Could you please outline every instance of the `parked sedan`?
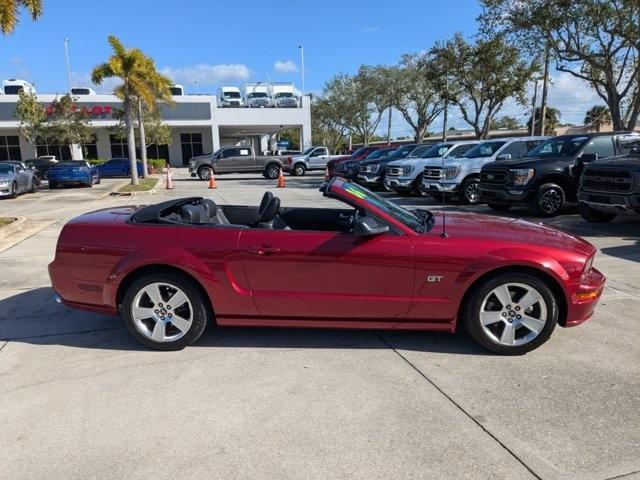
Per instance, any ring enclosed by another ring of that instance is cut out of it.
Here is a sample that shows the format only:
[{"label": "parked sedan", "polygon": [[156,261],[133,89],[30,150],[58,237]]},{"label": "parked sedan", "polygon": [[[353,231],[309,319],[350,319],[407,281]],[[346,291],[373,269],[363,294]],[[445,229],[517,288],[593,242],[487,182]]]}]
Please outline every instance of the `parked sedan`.
[{"label": "parked sedan", "polygon": [[198,340],[209,322],[222,326],[394,329],[455,332],[460,323],[480,345],[499,354],[523,354],[547,342],[557,324],[567,328],[591,319],[606,278],[592,266],[596,249],[586,241],[555,229],[520,220],[464,212],[446,213],[447,233],[441,211],[409,210],[344,179],[335,178],[320,187],[325,196],[343,203],[343,208],[281,208],[280,200],[268,191],[259,206],[218,205],[208,198],[194,197],[170,200],[156,205],[115,207],[81,215],[65,225],[60,234],[54,261],[48,267],[56,297],[67,306],[109,314],[120,314],[133,336],[151,349],[178,350]]},{"label": "parked sedan", "polygon": [[44,180],[48,179],[48,170],[59,163],[55,156],[43,156],[36,159],[29,159],[24,162],[27,166],[34,169],[39,178]]},{"label": "parked sedan", "polygon": [[[96,166],[101,178],[124,177],[131,177],[131,166],[129,158],[114,158]],[[142,176],[143,172],[143,166],[141,162],[137,160],[137,170],[138,176]]]},{"label": "parked sedan", "polygon": [[23,193],[37,191],[38,185],[33,171],[29,169],[21,162],[0,162],[0,197],[5,197],[14,198]]},{"label": "parked sedan", "polygon": [[92,167],[88,162],[82,161],[68,161],[66,162],[60,162],[48,172],[50,189],[55,189],[60,186],[77,185],[90,187],[94,184],[100,184],[100,175],[96,167]]}]

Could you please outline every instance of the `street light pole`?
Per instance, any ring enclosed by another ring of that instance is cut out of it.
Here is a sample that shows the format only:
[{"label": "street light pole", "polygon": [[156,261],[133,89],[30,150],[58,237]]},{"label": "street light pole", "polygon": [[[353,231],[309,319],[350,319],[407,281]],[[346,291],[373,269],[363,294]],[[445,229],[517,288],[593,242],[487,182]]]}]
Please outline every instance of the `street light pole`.
[{"label": "street light pole", "polygon": [[66,71],[67,75],[68,85],[68,92],[71,93],[72,86],[71,83],[71,74],[70,70],[69,53],[69,41],[66,37],[64,40],[65,54]]},{"label": "street light pole", "polygon": [[301,88],[301,95],[303,98],[305,91],[305,76],[304,55],[304,49],[303,45],[299,45],[298,48],[300,49],[301,69],[301,79],[302,83]]}]

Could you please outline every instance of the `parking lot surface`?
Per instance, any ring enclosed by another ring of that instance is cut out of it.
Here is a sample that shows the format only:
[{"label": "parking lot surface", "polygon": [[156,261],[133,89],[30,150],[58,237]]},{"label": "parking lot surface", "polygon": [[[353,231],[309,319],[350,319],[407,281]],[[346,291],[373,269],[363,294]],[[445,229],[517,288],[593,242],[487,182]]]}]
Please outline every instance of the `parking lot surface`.
[{"label": "parking lot surface", "polygon": [[[134,341],[118,318],[71,310],[54,303],[46,268],[53,258],[57,236],[65,221],[80,213],[119,204],[158,202],[168,197],[198,195],[209,196],[219,203],[257,204],[265,189],[272,189],[285,206],[313,206],[326,201],[317,190],[323,176],[286,177],[287,188],[276,190],[275,183],[255,174],[218,176],[216,190],[208,190],[203,182],[178,172],[172,190],[133,199],[107,196],[118,181],[106,181],[92,189],[47,190],[0,202],[0,216],[26,216],[26,230],[14,242],[0,245],[0,450],[0,479],[139,478],[307,478],[632,479],[640,478],[640,274],[640,236],[637,222],[621,218],[608,225],[587,225],[571,206],[562,216],[545,222],[585,237],[600,249],[595,265],[610,279],[594,319],[572,329],[557,328],[549,342],[523,357],[502,357],[486,353],[464,336],[415,332],[279,329],[209,328],[198,344],[176,353],[151,352]],[[387,196],[404,205],[440,208],[432,199]],[[449,208],[491,213],[487,207],[463,207],[453,204]],[[509,215],[529,217],[528,211],[514,209]]]}]

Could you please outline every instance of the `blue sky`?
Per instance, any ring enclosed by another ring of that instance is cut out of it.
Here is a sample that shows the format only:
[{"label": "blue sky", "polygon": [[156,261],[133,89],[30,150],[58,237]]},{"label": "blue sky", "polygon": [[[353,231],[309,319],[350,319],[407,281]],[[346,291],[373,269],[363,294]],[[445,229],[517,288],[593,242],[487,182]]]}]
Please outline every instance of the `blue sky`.
[{"label": "blue sky", "polygon": [[[70,59],[73,83],[86,85],[91,68],[107,58],[110,52],[106,39],[109,34],[116,34],[127,46],[140,48],[155,59],[158,67],[193,94],[197,88],[200,93],[214,92],[220,84],[240,84],[246,81],[294,81],[300,89],[300,57],[297,45],[305,45],[305,90],[319,92],[324,82],[338,72],[354,72],[360,64],[394,64],[402,54],[425,49],[459,31],[470,37],[476,32],[476,18],[480,11],[477,0],[426,0],[364,1],[309,0],[245,1],[240,3],[185,0],[170,3],[156,0],[112,0],[82,2],[63,0],[44,0],[45,13],[37,23],[24,16],[14,35],[0,38],[0,78],[23,78],[33,82],[40,93],[64,92],[67,86],[64,58],[64,37],[70,40]],[[597,102],[590,91],[569,78],[556,76],[550,99],[567,111],[562,120],[579,122],[588,107]],[[506,104],[504,113],[525,117],[523,107]],[[393,134],[409,133],[408,127],[396,120]],[[453,125],[464,126],[456,112],[452,112]]]}]

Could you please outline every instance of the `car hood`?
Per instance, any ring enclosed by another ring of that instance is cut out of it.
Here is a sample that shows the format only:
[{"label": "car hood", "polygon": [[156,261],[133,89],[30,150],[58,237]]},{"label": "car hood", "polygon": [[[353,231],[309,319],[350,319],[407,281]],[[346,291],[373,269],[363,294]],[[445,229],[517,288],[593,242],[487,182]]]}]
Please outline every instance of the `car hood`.
[{"label": "car hood", "polygon": [[[552,227],[515,218],[503,217],[465,212],[447,212],[446,217],[447,232],[451,238],[467,238],[473,241],[486,241],[494,244],[497,248],[516,247],[528,244],[534,246],[538,249],[542,246],[550,248],[573,251],[581,255],[588,256],[594,254],[596,250],[594,246],[581,238]],[[432,232],[440,230],[442,223],[442,212],[435,212],[436,220]]]},{"label": "car hood", "polygon": [[573,157],[522,157],[522,158],[507,160],[500,160],[492,162],[491,165],[496,167],[515,168],[535,168],[536,166],[540,166],[552,164],[556,164],[560,162],[570,162]]},{"label": "car hood", "polygon": [[636,156],[631,156],[627,157],[621,157],[606,159],[597,160],[593,162],[587,164],[587,168],[591,167],[596,168],[604,167],[605,168],[613,168],[617,167],[635,169],[636,171],[640,171],[640,157]]}]

